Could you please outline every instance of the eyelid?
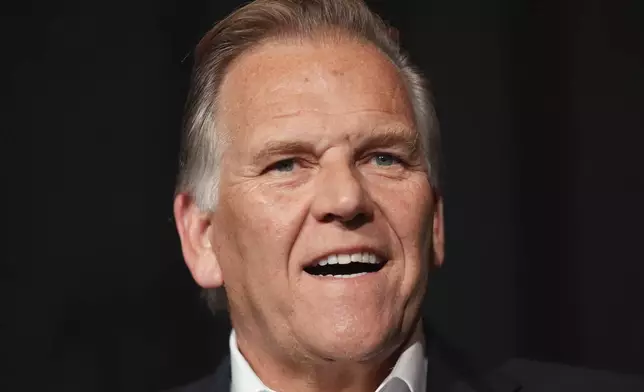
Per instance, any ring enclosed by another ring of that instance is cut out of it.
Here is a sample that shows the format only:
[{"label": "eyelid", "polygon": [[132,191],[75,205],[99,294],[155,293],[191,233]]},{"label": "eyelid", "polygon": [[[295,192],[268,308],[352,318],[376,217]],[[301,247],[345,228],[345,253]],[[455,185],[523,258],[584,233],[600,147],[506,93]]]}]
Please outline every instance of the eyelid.
[{"label": "eyelid", "polygon": [[397,163],[401,165],[406,166],[409,164],[409,159],[404,157],[403,154],[391,151],[381,150],[377,151],[370,152],[367,156],[367,160],[371,160],[379,155],[386,155],[390,156],[397,161]]},{"label": "eyelid", "polygon": [[295,159],[291,157],[287,157],[285,158],[281,158],[272,160],[267,164],[265,165],[261,171],[261,174],[264,174],[274,170],[277,165],[283,162],[293,160]]},{"label": "eyelid", "polygon": [[270,163],[262,170],[262,174],[268,173],[274,169],[277,164],[287,161],[293,161],[294,165],[297,165],[301,167],[306,167],[308,162],[306,159],[298,156],[285,156],[283,157],[278,157],[270,161]]}]

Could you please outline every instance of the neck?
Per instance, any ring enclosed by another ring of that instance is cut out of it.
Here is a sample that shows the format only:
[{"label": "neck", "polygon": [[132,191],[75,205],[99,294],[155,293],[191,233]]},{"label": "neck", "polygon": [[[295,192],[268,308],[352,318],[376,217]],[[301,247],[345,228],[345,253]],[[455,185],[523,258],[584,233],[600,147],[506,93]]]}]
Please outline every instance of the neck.
[{"label": "neck", "polygon": [[[374,392],[391,371],[401,353],[415,340],[416,334],[412,333],[401,343],[371,360],[361,362],[345,360],[340,361],[325,359],[314,360],[306,356],[299,356],[292,353],[282,353],[276,357],[275,350],[270,350],[258,335],[255,340],[237,330],[237,345],[240,352],[263,384],[273,390],[283,392],[312,392],[331,391],[350,392]],[[418,331],[411,331],[422,334],[419,322]]]}]

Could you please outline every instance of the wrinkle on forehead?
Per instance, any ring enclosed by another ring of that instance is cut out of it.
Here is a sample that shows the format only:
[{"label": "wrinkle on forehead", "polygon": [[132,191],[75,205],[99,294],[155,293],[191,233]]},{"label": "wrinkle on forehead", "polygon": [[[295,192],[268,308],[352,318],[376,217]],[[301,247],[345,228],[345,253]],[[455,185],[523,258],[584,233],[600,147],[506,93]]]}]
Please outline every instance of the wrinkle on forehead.
[{"label": "wrinkle on forehead", "polygon": [[[299,112],[312,111],[329,114],[340,114],[362,111],[386,109],[391,112],[405,112],[412,117],[411,106],[405,87],[394,64],[373,45],[356,42],[339,42],[333,45],[317,45],[305,41],[301,43],[267,43],[241,56],[231,67],[221,87],[221,114],[233,130],[251,127],[264,118],[286,117]],[[333,94],[348,96],[362,94],[352,107],[338,107],[333,105]],[[288,96],[290,104],[283,105]]]},{"label": "wrinkle on forehead", "polygon": [[271,116],[272,119],[287,119],[291,117],[296,117],[304,114],[311,113],[326,115],[338,116],[355,114],[370,113],[368,112],[377,113],[388,113],[390,112],[376,109],[360,109],[344,111],[338,111],[330,112],[313,109],[309,110],[297,110],[290,112],[286,112],[278,114]]}]

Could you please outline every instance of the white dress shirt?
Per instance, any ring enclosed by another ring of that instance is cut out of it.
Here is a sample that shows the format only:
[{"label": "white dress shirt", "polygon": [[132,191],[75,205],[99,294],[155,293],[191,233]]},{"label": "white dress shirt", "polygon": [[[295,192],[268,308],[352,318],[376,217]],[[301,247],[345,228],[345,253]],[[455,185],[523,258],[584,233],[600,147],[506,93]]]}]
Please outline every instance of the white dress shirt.
[{"label": "white dress shirt", "polygon": [[[419,327],[414,335],[408,348],[401,354],[391,372],[374,392],[425,392],[426,385],[427,361],[425,354],[422,328]],[[263,384],[239,350],[236,341],[234,329],[229,338],[232,377],[231,392],[275,392]]]}]

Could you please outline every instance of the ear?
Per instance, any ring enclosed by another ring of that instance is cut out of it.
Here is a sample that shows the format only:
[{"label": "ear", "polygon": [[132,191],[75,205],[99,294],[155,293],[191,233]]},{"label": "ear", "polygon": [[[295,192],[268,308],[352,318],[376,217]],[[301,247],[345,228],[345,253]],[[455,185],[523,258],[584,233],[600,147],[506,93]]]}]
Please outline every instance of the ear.
[{"label": "ear", "polygon": [[439,267],[443,264],[445,251],[444,230],[443,198],[439,196],[435,209],[433,219],[433,231],[432,236],[434,255],[434,261],[435,265]]},{"label": "ear", "polygon": [[186,263],[193,277],[197,284],[204,288],[213,288],[220,287],[223,283],[223,279],[219,263],[211,245],[210,236],[212,226],[210,214],[201,211],[190,196],[184,193],[177,195],[174,201],[173,209],[177,230],[180,238],[183,255]]}]

